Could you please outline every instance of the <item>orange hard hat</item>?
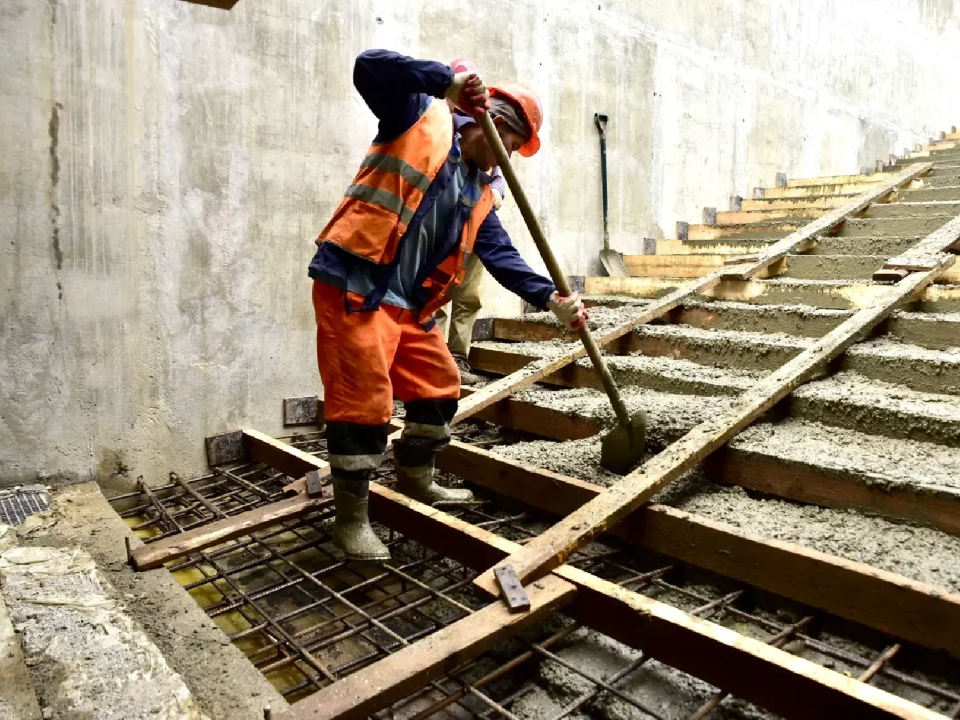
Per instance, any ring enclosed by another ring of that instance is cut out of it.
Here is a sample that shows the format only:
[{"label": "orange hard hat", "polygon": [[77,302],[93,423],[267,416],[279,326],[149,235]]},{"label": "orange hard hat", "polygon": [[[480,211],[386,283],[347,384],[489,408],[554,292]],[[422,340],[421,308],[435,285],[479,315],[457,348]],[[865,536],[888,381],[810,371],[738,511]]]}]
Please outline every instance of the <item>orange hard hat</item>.
[{"label": "orange hard hat", "polygon": [[543,121],[543,114],[542,105],[536,93],[522,83],[510,81],[489,89],[491,97],[501,97],[511,102],[520,108],[525,120],[531,131],[531,135],[518,151],[522,156],[527,157],[533,156],[540,148],[539,130],[541,129]]}]

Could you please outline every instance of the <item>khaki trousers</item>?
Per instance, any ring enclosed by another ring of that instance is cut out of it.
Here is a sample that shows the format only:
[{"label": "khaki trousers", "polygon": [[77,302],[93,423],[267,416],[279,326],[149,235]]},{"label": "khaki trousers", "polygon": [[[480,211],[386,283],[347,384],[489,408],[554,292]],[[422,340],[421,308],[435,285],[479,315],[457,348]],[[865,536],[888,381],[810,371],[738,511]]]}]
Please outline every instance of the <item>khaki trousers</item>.
[{"label": "khaki trousers", "polygon": [[441,307],[435,314],[435,319],[443,334],[448,336],[447,345],[452,355],[468,357],[472,338],[473,327],[481,308],[481,291],[483,275],[483,266],[476,254],[471,254],[466,261],[464,281],[454,292],[450,303]]}]

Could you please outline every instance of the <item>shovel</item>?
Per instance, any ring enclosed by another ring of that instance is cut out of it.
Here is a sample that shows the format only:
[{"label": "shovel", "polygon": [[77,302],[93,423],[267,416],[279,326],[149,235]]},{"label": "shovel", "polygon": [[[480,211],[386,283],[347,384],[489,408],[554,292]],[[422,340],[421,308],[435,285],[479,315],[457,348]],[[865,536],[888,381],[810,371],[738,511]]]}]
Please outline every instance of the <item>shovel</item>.
[{"label": "shovel", "polygon": [[629,277],[630,274],[624,263],[622,254],[610,248],[608,225],[608,191],[606,153],[606,125],[609,117],[605,114],[595,113],[594,118],[596,126],[599,132],[600,141],[602,193],[603,233],[603,248],[600,252],[601,263],[609,276],[614,277]]},{"label": "shovel", "polygon": [[[601,464],[613,472],[624,474],[643,457],[645,449],[646,417],[642,410],[630,415],[589,328],[585,322],[578,330],[578,334],[610,400],[618,421],[618,425],[603,438],[601,446]],[[572,293],[569,284],[558,263],[513,169],[508,154],[488,112],[479,117],[479,123],[487,140],[498,160],[498,164],[516,202],[539,252],[560,295],[569,297]]]}]

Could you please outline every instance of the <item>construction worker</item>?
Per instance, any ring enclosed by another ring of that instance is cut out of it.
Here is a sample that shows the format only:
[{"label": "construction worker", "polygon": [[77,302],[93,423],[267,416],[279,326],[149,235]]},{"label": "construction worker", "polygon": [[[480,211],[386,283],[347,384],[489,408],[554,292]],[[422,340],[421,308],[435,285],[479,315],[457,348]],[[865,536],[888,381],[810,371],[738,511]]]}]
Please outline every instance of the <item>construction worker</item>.
[{"label": "construction worker", "polygon": [[[368,486],[385,450],[394,396],[405,404],[405,428],[394,446],[399,491],[425,503],[472,500],[470,490],[443,488],[434,481],[435,454],[447,445],[460,391],[459,372],[432,317],[463,277],[465,260],[474,253],[499,283],[537,307],[551,308],[564,325],[578,328],[588,317],[579,296],[559,297],[551,280],[532,271],[519,255],[492,210],[493,200],[488,171],[497,161],[475,118],[489,110],[507,150],[530,157],[539,149],[542,109],[534,92],[516,82],[488,90],[476,72],[457,72],[443,63],[417,60],[384,50],[362,52],[354,64],[354,85],[379,121],[378,132],[345,196],[316,242],[320,246],[309,266],[317,328],[318,365],[323,385],[328,448],[336,510],[332,538],[349,560],[382,561],[390,554],[368,524]],[[450,99],[459,111],[453,115],[443,99]]]},{"label": "construction worker", "polygon": [[[450,295],[450,303],[439,308],[436,314],[436,321],[441,331],[447,338],[447,346],[459,370],[462,385],[474,385],[482,379],[473,372],[468,360],[472,337],[473,328],[482,307],[481,296],[483,273],[483,265],[476,254],[472,254],[465,262],[463,282]],[[492,170],[490,187],[493,193],[493,209],[499,211],[506,193],[506,183],[498,167]]]}]

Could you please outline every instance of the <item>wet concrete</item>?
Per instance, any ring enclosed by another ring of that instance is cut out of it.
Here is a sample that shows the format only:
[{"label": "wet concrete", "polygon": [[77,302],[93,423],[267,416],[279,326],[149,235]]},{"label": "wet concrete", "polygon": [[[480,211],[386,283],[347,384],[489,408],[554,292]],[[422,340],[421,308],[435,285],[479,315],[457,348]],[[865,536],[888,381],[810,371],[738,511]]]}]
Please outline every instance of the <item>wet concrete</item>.
[{"label": "wet concrete", "polygon": [[787,265],[784,277],[800,279],[833,279],[866,280],[872,279],[873,273],[881,268],[891,255],[885,254],[862,254],[858,255],[835,255],[831,257],[820,255],[788,255],[787,260]]},{"label": "wet concrete", "polygon": [[807,254],[811,256],[848,255],[855,256],[870,255],[883,256],[884,260],[897,255],[918,243],[924,236],[916,235],[884,237],[869,236],[850,236],[846,237],[822,236],[817,246],[811,249]]},{"label": "wet concrete", "polygon": [[871,217],[868,210],[867,216],[846,219],[836,234],[841,237],[868,236],[882,237],[915,235],[920,236],[925,236],[935,231],[954,218],[956,215],[940,214],[918,214],[909,216],[887,217]]},{"label": "wet concrete", "polygon": [[[693,471],[660,493],[654,500],[743,529],[760,536],[795,543],[836,556],[863,563],[960,593],[960,539],[937,530],[867,515],[855,510],[841,510],[800,504],[774,499],[756,499],[739,487],[716,486],[705,479],[699,471]],[[496,452],[517,460],[607,486],[619,480],[619,476],[610,474],[599,465],[599,438],[588,439],[563,443],[533,442],[494,448]],[[823,447],[813,445],[808,453],[811,462]]]}]

